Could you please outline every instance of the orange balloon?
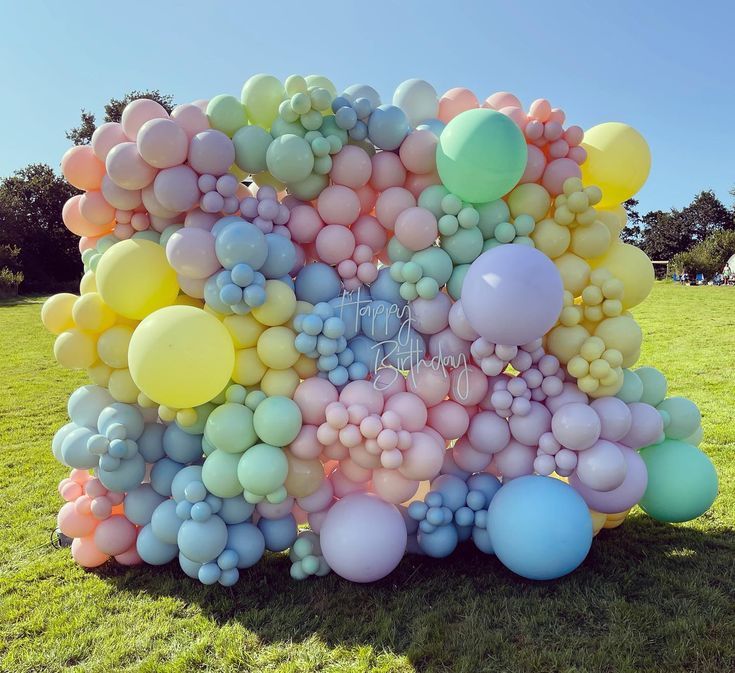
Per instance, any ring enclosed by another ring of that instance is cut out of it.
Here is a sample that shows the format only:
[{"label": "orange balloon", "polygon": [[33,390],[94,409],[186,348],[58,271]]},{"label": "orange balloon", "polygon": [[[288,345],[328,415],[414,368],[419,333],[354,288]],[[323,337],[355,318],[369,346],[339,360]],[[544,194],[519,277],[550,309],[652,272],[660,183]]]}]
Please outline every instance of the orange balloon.
[{"label": "orange balloon", "polygon": [[79,236],[96,237],[109,233],[113,229],[115,224],[114,219],[103,226],[96,225],[85,218],[82,214],[80,208],[80,203],[83,195],[75,195],[68,200],[64,205],[62,211],[62,219],[66,227],[73,233]]},{"label": "orange balloon", "polygon": [[98,159],[89,145],[70,147],[63,156],[61,162],[61,169],[64,176],[74,187],[84,190],[98,190],[101,186],[102,179],[105,174],[105,164]]},{"label": "orange balloon", "polygon": [[100,191],[89,191],[82,195],[79,201],[79,210],[82,216],[88,221],[97,226],[104,226],[115,218],[115,208],[109,204]]},{"label": "orange balloon", "polygon": [[473,92],[466,88],[461,87],[457,87],[449,90],[440,98],[438,116],[439,120],[446,124],[462,112],[479,107],[479,101]]},{"label": "orange balloon", "polygon": [[302,459],[295,457],[290,451],[285,450],[288,463],[288,473],[284,485],[288,494],[294,497],[299,498],[305,497],[314,493],[320,486],[324,478],[324,473],[322,463],[317,459]]},{"label": "orange balloon", "polygon": [[82,566],[88,568],[100,566],[108,560],[109,556],[98,549],[92,536],[73,539],[71,549],[72,555],[75,561]]}]

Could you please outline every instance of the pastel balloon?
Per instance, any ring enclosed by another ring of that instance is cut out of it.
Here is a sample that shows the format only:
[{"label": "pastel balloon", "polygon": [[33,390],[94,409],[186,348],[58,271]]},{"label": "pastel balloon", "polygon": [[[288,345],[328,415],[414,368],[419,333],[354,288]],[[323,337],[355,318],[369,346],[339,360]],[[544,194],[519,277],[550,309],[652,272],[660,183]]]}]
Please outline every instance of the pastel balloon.
[{"label": "pastel balloon", "polygon": [[141,189],[152,182],[157,172],[155,168],[146,162],[139,153],[135,142],[125,142],[117,145],[111,149],[107,155],[105,164],[107,173],[112,181],[120,187],[129,190],[136,190]]},{"label": "pastel balloon", "polygon": [[423,121],[437,117],[439,110],[438,96],[433,86],[424,80],[416,79],[409,79],[398,85],[393,96],[393,104],[399,107],[406,113],[410,126],[415,127]]},{"label": "pastel balloon", "polygon": [[417,174],[426,174],[431,173],[436,170],[436,156],[437,136],[429,130],[416,130],[407,136],[400,148],[399,154],[401,161],[408,171]]},{"label": "pastel balloon", "polygon": [[357,189],[367,184],[372,174],[372,164],[369,155],[362,148],[352,145],[346,145],[333,157],[332,169],[330,172],[330,176],[334,184],[344,185],[353,189]]},{"label": "pastel balloon", "polygon": [[94,152],[92,147],[85,145],[79,145],[68,149],[61,160],[61,169],[64,176],[73,186],[83,190],[94,190],[99,189],[105,172],[105,165]]},{"label": "pastel balloon", "polygon": [[615,444],[606,440],[598,440],[593,446],[579,453],[577,461],[576,474],[582,484],[590,488],[599,491],[610,491],[618,487],[623,483],[627,470],[627,463],[621,449]]},{"label": "pastel balloon", "polygon": [[188,153],[188,161],[191,167],[200,174],[208,174],[219,176],[226,173],[235,160],[235,148],[230,138],[220,131],[210,129],[196,134],[190,141]]},{"label": "pastel balloon", "polygon": [[168,118],[168,111],[156,101],[145,98],[141,98],[130,102],[125,107],[122,114],[121,121],[122,130],[130,140],[135,141],[139,131],[144,124],[150,120],[160,118]]},{"label": "pastel balloon", "polygon": [[446,124],[463,112],[479,107],[479,102],[476,96],[468,89],[460,87],[456,87],[443,94],[440,99],[437,118]]},{"label": "pastel balloon", "polygon": [[95,129],[90,142],[93,152],[101,162],[104,162],[110,150],[116,145],[123,142],[127,142],[128,139],[124,132],[120,123],[116,122],[106,122]]},{"label": "pastel balloon", "polygon": [[563,446],[578,451],[590,448],[599,438],[601,433],[601,423],[600,418],[593,407],[584,404],[572,403],[563,406],[554,413],[551,422],[551,428],[555,438]]},{"label": "pastel balloon", "polygon": [[656,442],[663,436],[663,421],[660,413],[653,407],[647,404],[640,402],[635,402],[628,405],[631,415],[631,427],[627,434],[620,439],[621,443],[633,449],[640,449]]},{"label": "pastel balloon", "polygon": [[136,143],[141,157],[150,165],[160,169],[175,166],[184,162],[187,156],[189,140],[183,128],[172,119],[166,118],[157,118],[145,122],[138,131]]},{"label": "pastel balloon", "polygon": [[72,543],[71,553],[74,560],[82,566],[90,568],[100,566],[108,560],[109,556],[98,549],[92,537],[85,537],[75,538]]},{"label": "pastel balloon", "polygon": [[[140,190],[128,190],[121,187],[111,180],[109,176],[105,175],[102,181],[101,187],[101,191],[105,199],[110,205],[119,210],[132,211],[138,208],[142,202],[142,195]],[[121,221],[121,217],[116,217],[117,221]]]},{"label": "pastel balloon", "polygon": [[438,231],[436,219],[430,211],[419,207],[411,207],[400,213],[395,222],[395,236],[408,250],[419,251],[429,246],[437,239]]},{"label": "pastel balloon", "polygon": [[209,123],[205,113],[201,108],[193,104],[182,104],[173,108],[170,115],[184,132],[189,140],[198,133],[208,129]]}]

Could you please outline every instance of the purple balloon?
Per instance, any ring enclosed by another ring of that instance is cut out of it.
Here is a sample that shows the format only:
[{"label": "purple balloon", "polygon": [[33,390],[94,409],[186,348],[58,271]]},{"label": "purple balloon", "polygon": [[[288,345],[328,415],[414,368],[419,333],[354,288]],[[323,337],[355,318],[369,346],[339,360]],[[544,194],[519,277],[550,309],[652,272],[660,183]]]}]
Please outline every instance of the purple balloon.
[{"label": "purple balloon", "polygon": [[619,441],[623,444],[633,449],[639,449],[657,442],[663,437],[663,420],[656,408],[648,404],[639,402],[628,404],[632,418],[632,422],[629,432]]},{"label": "purple balloon", "polygon": [[189,146],[188,160],[191,167],[201,174],[210,174],[214,176],[220,176],[226,173],[235,160],[235,150],[231,139],[221,131],[210,129],[196,134],[192,139]]},{"label": "purple balloon", "polygon": [[173,269],[181,276],[193,279],[203,279],[210,276],[220,269],[220,264],[215,253],[215,239],[208,230],[191,227],[178,229],[169,239],[166,246],[166,256]]},{"label": "purple balloon", "polygon": [[622,453],[622,447],[615,443],[604,440],[599,440],[591,447],[577,453],[576,475],[583,484],[594,490],[607,492],[617,488],[623,484],[627,471],[627,464]]},{"label": "purple balloon", "polygon": [[197,173],[188,166],[182,165],[160,170],[154,181],[154,195],[162,207],[176,213],[189,210],[198,203],[200,196]]},{"label": "purple balloon", "polygon": [[633,506],[642,498],[647,486],[647,469],[643,460],[636,451],[624,446],[617,445],[624,457],[627,468],[623,483],[615,489],[605,492],[592,489],[582,483],[576,473],[572,474],[569,479],[569,483],[580,494],[591,509],[603,513],[610,514],[622,512]]},{"label": "purple balloon", "polygon": [[162,218],[171,218],[177,215],[178,211],[172,211],[164,207],[155,196],[154,183],[144,188],[141,192],[143,204],[150,215],[153,215]]},{"label": "purple balloon", "polygon": [[507,345],[522,345],[541,337],[554,326],[563,306],[563,285],[561,277],[554,263],[545,255],[534,248],[522,245],[501,245],[489,250],[478,257],[471,265],[462,285],[461,300],[463,309],[468,321],[475,331],[493,343]]}]

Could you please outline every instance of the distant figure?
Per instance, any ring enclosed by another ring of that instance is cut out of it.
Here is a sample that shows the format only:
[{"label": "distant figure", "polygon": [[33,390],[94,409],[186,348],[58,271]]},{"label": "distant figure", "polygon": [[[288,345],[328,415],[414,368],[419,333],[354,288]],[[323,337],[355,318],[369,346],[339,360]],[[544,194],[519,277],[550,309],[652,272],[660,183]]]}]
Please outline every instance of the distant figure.
[{"label": "distant figure", "polygon": [[685,285],[689,283],[689,275],[685,270],[681,275],[680,279],[681,285]]}]

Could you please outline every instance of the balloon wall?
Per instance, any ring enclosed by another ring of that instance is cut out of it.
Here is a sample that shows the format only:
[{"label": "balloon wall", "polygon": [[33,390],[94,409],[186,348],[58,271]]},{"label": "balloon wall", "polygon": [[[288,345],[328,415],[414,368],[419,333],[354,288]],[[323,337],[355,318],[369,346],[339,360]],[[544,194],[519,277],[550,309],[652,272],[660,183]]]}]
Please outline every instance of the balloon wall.
[{"label": "balloon wall", "polygon": [[702,436],[699,410],[689,399],[668,396],[665,375],[638,362],[643,335],[630,311],[647,297],[655,277],[647,256],[618,238],[626,220],[621,204],[643,186],[651,160],[641,134],[623,123],[603,123],[585,132],[543,98],[526,107],[512,93],[496,92],[483,101],[463,87],[439,95],[427,81],[404,81],[386,103],[370,85],[351,85],[340,92],[322,76],[277,78],[260,74],[246,80],[240,97],[224,94],[165,110],[150,99],[128,104],[120,122],[101,125],[88,145],[70,148],[62,159],[63,174],[84,193],[67,201],[62,220],[79,238],[85,270],[78,294],[55,294],[42,307],[42,323],[55,335],[54,354],[60,366],[87,370],[91,382],[70,394],[67,422],[52,439],[53,453],[71,471],[58,487],[64,503],[57,518],[78,563],[92,568],[114,557],[121,564],[178,562],[186,574],[206,584],[231,585],[267,552],[289,552],[295,580],[332,571],[354,582],[376,581],[393,571],[406,552],[445,558],[461,543],[472,544],[526,579],[554,579],[582,564],[599,529],[619,526],[635,504],[659,521],[684,522],[705,513],[717,495],[717,473],[699,447]]}]

